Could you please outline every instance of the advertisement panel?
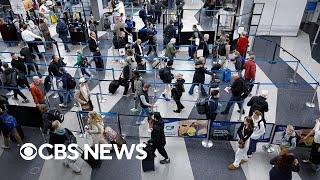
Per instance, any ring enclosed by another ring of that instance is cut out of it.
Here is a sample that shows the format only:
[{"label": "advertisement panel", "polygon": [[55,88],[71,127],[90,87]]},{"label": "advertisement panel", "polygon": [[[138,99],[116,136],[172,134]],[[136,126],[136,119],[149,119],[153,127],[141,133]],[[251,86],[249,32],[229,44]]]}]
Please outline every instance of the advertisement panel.
[{"label": "advertisement panel", "polygon": [[207,136],[207,131],[208,121],[206,120],[191,120],[177,119],[174,118],[170,119],[164,119],[165,125],[164,129],[166,137],[167,136],[176,136],[183,137],[202,138],[206,138]]},{"label": "advertisement panel", "polygon": [[[313,136],[308,137],[305,141],[301,140],[311,131],[312,131],[312,128],[300,127],[295,127],[295,131],[297,135],[297,146],[302,147],[311,147],[312,145],[313,140]],[[283,137],[285,130],[287,126],[285,125],[276,125],[275,129],[275,133],[274,138],[272,143],[275,144],[279,145],[281,144],[281,140]]]}]

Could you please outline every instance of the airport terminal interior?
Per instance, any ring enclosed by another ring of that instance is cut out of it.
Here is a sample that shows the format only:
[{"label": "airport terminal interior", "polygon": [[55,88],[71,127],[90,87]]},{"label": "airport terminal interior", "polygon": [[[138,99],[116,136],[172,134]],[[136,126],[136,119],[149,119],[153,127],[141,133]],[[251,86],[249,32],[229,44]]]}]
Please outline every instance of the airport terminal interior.
[{"label": "airport terminal interior", "polygon": [[[299,162],[300,170],[292,173],[292,180],[320,180],[320,163],[304,163],[319,140],[303,138],[312,131],[317,131],[319,137],[320,111],[320,43],[319,39],[320,23],[320,1],[314,0],[67,0],[0,0],[0,37],[1,83],[0,92],[2,99],[7,99],[8,104],[4,105],[9,113],[17,119],[19,128],[24,134],[23,143],[32,143],[37,147],[48,142],[50,133],[44,133],[42,116],[38,104],[45,104],[51,110],[56,110],[62,114],[64,119],[61,125],[74,133],[79,147],[93,143],[93,138],[87,133],[88,114],[70,92],[70,101],[66,101],[65,91],[48,69],[54,58],[60,59],[65,63],[60,70],[70,74],[77,84],[71,91],[77,91],[80,83],[87,83],[89,90],[88,94],[94,111],[101,115],[105,127],[110,127],[125,140],[127,145],[146,142],[150,139],[152,128],[146,116],[141,117],[143,123],[136,122],[144,102],[132,90],[131,83],[127,95],[124,87],[121,83],[114,93],[110,92],[110,84],[123,79],[124,67],[130,66],[130,76],[138,72],[143,80],[143,84],[150,84],[147,101],[153,105],[149,111],[160,113],[164,122],[164,133],[166,137],[165,149],[170,159],[170,163],[159,163],[164,158],[155,150],[154,171],[143,171],[142,161],[134,158],[118,160],[113,152],[113,160],[101,160],[96,168],[80,157],[75,162],[82,172],[76,173],[64,165],[63,160],[45,160],[39,157],[29,161],[22,159],[20,155],[20,147],[10,138],[9,149],[0,147],[0,180],[70,180],[98,180],[102,179],[119,180],[246,180],[268,180],[270,171],[273,167],[269,161],[282,154],[281,144],[288,125],[293,125],[297,140],[295,147],[289,150]],[[251,97],[265,97],[269,110],[264,112],[265,132],[258,140],[256,152],[234,170],[230,170],[230,164],[234,162],[239,146],[237,131],[252,107],[247,105]],[[247,70],[239,71],[235,65],[241,37],[247,41],[244,52],[239,55],[244,61],[245,68],[247,61],[253,61],[255,74],[248,82],[252,87],[250,94],[232,105],[228,114],[223,112],[233,94],[228,88],[234,85],[235,77],[246,78]],[[30,61],[21,58],[26,68],[34,71],[18,74],[16,86],[9,88],[6,82],[6,64],[10,69],[13,57],[20,55],[24,40],[27,49],[32,51],[33,55]],[[174,77],[181,75],[185,81],[181,99],[184,108],[179,112],[174,112],[177,108],[172,89],[176,81],[163,83],[160,72],[173,61],[173,65],[169,68]],[[198,112],[199,99],[210,99],[212,89],[219,91],[220,96],[215,118],[210,120],[206,114]],[[201,64],[208,71],[202,84],[205,91],[204,96],[198,82],[194,82],[195,68]],[[32,84],[36,76],[41,79],[39,86],[44,97],[43,103],[37,102],[38,94],[31,93],[31,88],[22,84]],[[95,54],[90,46],[92,33],[97,33],[94,41],[101,54]],[[68,32],[65,40],[56,26],[63,22]],[[135,49],[133,57],[143,62],[128,62],[128,52],[131,48]],[[212,74],[222,74],[217,85],[212,87]],[[125,46],[117,49],[119,37],[124,32]],[[27,97],[27,102],[20,95],[16,99],[12,92],[19,90]],[[87,60],[86,64],[77,64],[79,53]],[[136,54],[140,47],[134,48],[137,41],[141,41],[142,54]],[[176,48],[173,58],[167,57],[171,52],[168,48]],[[170,23],[174,30],[171,34],[166,31]],[[201,44],[207,47],[209,54],[199,48]],[[216,73],[212,70],[218,63],[221,67]],[[4,147],[4,137],[1,133],[0,145]],[[134,21],[134,25],[127,23],[127,17]],[[42,41],[34,44],[36,37],[41,37]],[[225,55],[221,55],[221,40],[223,45]],[[33,28],[38,28],[39,34],[34,36],[35,32]],[[49,78],[49,89],[44,85]],[[192,84],[196,84],[194,91],[190,90]],[[28,31],[28,38],[24,37],[24,31]],[[236,103],[243,103],[241,110]],[[319,158],[320,149],[318,145],[317,157]],[[21,76],[25,77],[21,86]],[[134,110],[137,97],[138,106]],[[203,40],[209,35],[208,41]]]}]

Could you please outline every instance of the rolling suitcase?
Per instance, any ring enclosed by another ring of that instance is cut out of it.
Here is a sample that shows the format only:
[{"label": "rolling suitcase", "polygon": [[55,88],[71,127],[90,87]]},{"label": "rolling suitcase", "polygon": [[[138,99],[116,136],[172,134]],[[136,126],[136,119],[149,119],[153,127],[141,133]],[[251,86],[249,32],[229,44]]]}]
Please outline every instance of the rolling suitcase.
[{"label": "rolling suitcase", "polygon": [[[83,150],[81,148],[78,148],[77,149],[79,152],[79,149],[83,152],[82,153],[81,157],[85,162],[89,164],[92,169],[97,168],[99,168],[101,166],[102,162],[100,159],[95,159],[89,152],[88,155],[88,159],[85,159],[84,156]],[[92,146],[91,149],[94,150],[95,148],[95,146]]]},{"label": "rolling suitcase", "polygon": [[114,94],[119,87],[119,81],[118,80],[115,80],[111,81],[111,82],[108,89],[109,91],[109,93]]},{"label": "rolling suitcase", "polygon": [[104,135],[106,139],[110,142],[112,143],[110,144],[117,144],[118,148],[121,148],[123,144],[126,144],[126,142],[120,134],[119,134],[111,128],[112,127],[107,126],[104,131]]},{"label": "rolling suitcase", "polygon": [[155,169],[154,164],[154,160],[155,156],[154,149],[149,143],[144,149],[147,153],[147,157],[143,160],[142,161],[142,168],[144,172],[149,171],[154,171]]}]

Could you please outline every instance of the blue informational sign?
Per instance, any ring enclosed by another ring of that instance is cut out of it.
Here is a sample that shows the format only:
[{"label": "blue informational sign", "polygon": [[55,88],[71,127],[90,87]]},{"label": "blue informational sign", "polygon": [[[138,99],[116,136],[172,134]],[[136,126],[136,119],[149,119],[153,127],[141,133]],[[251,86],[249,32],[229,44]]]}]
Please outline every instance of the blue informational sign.
[{"label": "blue informational sign", "polygon": [[202,138],[206,138],[207,136],[207,132],[208,120],[185,119],[172,118],[165,118],[163,119],[165,124],[164,131],[166,136],[183,137]]},{"label": "blue informational sign", "polygon": [[316,1],[314,2],[307,2],[305,10],[308,11],[315,11],[317,6],[318,1],[317,3]]}]

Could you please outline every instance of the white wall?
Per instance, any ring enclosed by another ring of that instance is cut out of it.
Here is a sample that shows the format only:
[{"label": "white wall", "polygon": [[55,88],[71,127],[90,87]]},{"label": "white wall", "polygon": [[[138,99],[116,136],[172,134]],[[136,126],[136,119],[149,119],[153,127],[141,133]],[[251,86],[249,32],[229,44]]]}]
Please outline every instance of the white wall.
[{"label": "white wall", "polygon": [[264,35],[285,36],[296,36],[299,30],[299,28],[304,11],[307,0],[255,0],[255,3],[265,3],[262,16],[260,22],[257,33],[257,35]]}]

